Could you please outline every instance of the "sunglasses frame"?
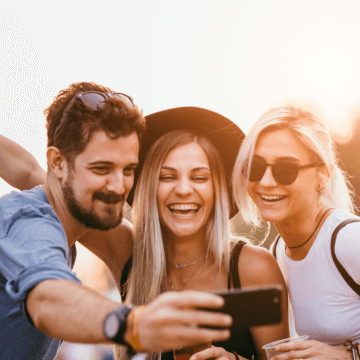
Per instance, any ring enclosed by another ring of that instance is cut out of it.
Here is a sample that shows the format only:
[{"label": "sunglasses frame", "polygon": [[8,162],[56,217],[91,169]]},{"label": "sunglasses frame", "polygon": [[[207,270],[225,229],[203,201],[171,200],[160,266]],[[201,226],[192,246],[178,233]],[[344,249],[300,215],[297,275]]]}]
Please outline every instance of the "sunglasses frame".
[{"label": "sunglasses frame", "polygon": [[[64,121],[69,111],[73,105],[78,99],[81,100],[84,105],[89,106],[93,109],[97,110],[100,104],[108,98],[112,97],[116,97],[121,99],[125,101],[127,103],[133,105],[131,106],[135,106],[133,98],[127,94],[115,92],[113,93],[106,93],[94,91],[87,91],[85,92],[77,93],[72,99],[65,109],[63,113],[63,115],[54,133],[54,138],[56,138],[56,136]],[[84,95],[92,95],[90,94],[95,94],[99,95],[103,97],[103,100],[98,102],[95,109],[90,102],[86,102]],[[117,96],[117,95],[121,95],[122,96]]]},{"label": "sunglasses frame", "polygon": [[[267,167],[271,166],[271,172],[274,179],[278,184],[285,185],[290,185],[295,182],[298,176],[299,172],[299,170],[304,169],[315,167],[317,167],[324,164],[323,162],[318,162],[305,165],[301,165],[301,166],[287,162],[281,162],[273,164],[269,163],[264,163],[258,159],[254,159],[251,165],[249,176],[249,181],[252,182],[256,182],[261,181],[265,174]],[[293,181],[289,182],[290,183],[287,182],[279,181],[277,177],[279,176],[274,173],[273,167],[274,167],[281,164],[285,164],[293,166],[296,170],[296,176]],[[254,161],[261,163],[264,168],[262,175],[259,179],[255,180],[250,180]]]}]

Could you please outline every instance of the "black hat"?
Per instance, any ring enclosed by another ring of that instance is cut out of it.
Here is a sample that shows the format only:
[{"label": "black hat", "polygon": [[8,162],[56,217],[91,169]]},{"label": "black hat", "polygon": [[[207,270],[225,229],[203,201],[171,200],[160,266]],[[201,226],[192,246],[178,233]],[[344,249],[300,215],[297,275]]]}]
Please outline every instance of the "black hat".
[{"label": "black hat", "polygon": [[128,197],[127,202],[131,205],[133,201],[136,184],[146,156],[150,148],[157,139],[170,132],[176,130],[188,130],[206,136],[218,150],[223,161],[224,166],[229,196],[232,208],[231,218],[237,213],[237,208],[232,199],[231,177],[236,158],[241,144],[245,137],[244,133],[237,125],[227,118],[215,112],[206,109],[195,107],[179,107],[165,110],[146,116],[146,129],[142,137],[139,156],[139,165],[135,172],[135,176],[134,185]]}]

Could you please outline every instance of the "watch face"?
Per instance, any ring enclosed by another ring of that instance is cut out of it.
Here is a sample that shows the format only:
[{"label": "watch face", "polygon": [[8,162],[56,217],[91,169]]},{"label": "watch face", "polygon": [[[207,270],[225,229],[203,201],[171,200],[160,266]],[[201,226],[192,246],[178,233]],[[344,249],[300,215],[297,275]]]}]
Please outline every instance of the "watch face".
[{"label": "watch face", "polygon": [[115,315],[117,314],[110,314],[107,318],[104,325],[104,329],[105,333],[108,338],[113,338],[117,333],[119,328],[119,324],[118,317]]}]

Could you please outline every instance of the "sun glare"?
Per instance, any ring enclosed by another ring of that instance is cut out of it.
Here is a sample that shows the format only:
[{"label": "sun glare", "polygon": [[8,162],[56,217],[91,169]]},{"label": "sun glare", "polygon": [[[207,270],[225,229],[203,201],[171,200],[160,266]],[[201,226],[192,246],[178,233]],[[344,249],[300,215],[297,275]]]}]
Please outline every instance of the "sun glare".
[{"label": "sun glare", "polygon": [[324,36],[316,39],[311,43],[307,45],[306,53],[303,60],[303,72],[305,83],[312,98],[319,103],[322,108],[326,109],[330,128],[338,139],[343,142],[351,136],[355,119],[350,118],[349,109],[349,105],[355,101],[360,91],[360,84],[358,80],[360,75],[359,65],[360,61],[360,53],[358,49],[348,38],[337,36]]}]

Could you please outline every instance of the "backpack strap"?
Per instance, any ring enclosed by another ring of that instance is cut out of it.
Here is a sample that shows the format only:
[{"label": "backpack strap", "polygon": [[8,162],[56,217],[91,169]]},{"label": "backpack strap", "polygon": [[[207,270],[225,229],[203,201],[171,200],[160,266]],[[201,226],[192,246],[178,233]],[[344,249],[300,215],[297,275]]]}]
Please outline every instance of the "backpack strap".
[{"label": "backpack strap", "polygon": [[353,219],[348,219],[342,222],[337,226],[332,235],[331,242],[331,254],[334,262],[338,270],[344,279],[351,288],[360,296],[360,285],[356,283],[341,264],[337,258],[335,252],[335,244],[337,235],[341,228],[342,228],[348,224],[354,222],[360,222],[360,219],[352,218]]},{"label": "backpack strap", "polygon": [[132,257],[130,257],[126,263],[121,274],[120,285],[120,293],[122,302],[125,301],[127,293],[127,284],[128,278],[132,265]]},{"label": "backpack strap", "polygon": [[275,258],[276,260],[276,249],[278,242],[280,238],[280,235],[278,234],[275,239],[273,243],[273,247],[272,251],[273,255]]},{"label": "backpack strap", "polygon": [[241,288],[241,285],[239,276],[238,265],[240,253],[243,247],[246,243],[244,241],[240,240],[235,246],[231,254],[230,263],[230,273],[228,277],[228,288],[230,291],[231,287],[231,278],[232,280],[234,289],[235,288]]}]

